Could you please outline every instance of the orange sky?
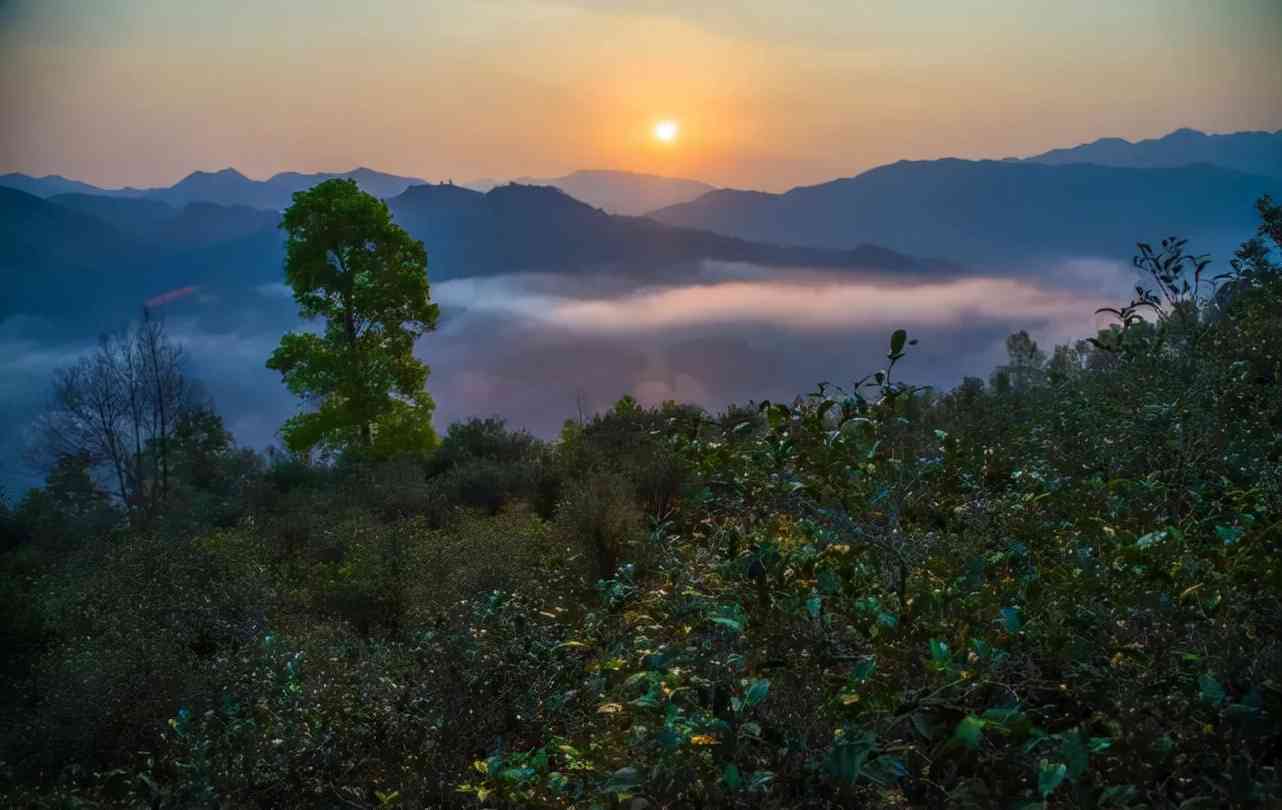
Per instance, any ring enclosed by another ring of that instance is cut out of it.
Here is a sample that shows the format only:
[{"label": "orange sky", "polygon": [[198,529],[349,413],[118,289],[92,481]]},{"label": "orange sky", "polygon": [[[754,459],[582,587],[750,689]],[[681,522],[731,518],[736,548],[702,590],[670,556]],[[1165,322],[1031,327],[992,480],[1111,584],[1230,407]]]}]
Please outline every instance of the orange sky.
[{"label": "orange sky", "polygon": [[[1018,156],[1105,136],[1154,137],[1184,125],[1215,131],[1282,128],[1282,7],[1274,0],[1153,0],[887,2],[677,2],[670,0],[474,0],[435,3],[392,0],[359,4],[336,0],[178,3],[167,0],[19,0],[0,7],[0,171],[62,174],[102,184],[169,184],[195,169],[235,167],[256,178],[282,170],[342,170],[361,165],[434,179],[557,175],[580,168],[616,168],[692,177],[724,185],[778,189],[848,175],[898,158]],[[651,127],[661,117],[680,121],[682,135],[671,145],[654,140]]]}]

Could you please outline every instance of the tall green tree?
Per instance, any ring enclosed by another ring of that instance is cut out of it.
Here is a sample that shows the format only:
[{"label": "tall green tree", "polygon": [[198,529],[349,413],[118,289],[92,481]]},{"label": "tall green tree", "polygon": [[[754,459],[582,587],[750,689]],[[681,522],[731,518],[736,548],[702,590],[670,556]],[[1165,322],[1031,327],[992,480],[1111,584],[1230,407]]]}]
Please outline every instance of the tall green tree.
[{"label": "tall green tree", "polygon": [[435,406],[425,386],[429,368],[412,355],[416,339],[436,326],[438,307],[430,301],[425,247],[392,221],[386,204],[359,189],[354,181],[334,179],[296,194],[280,225],[288,235],[285,272],[303,319],[324,319],[323,331],[287,333],[266,364],[281,373],[289,390],[317,406],[288,420],[280,431],[287,447],[296,452],[350,452],[373,457],[428,451],[436,442],[430,420]]}]

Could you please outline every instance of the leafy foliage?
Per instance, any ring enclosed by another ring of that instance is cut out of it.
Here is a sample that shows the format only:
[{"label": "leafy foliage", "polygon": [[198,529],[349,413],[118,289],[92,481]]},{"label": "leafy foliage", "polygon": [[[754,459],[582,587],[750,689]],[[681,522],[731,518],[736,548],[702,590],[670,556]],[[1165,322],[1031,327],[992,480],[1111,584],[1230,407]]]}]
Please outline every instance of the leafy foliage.
[{"label": "leafy foliage", "polygon": [[288,236],[285,271],[303,319],[324,318],[324,332],[288,333],[266,364],[281,373],[291,392],[314,401],[318,408],[294,417],[281,429],[287,446],[294,451],[355,449],[374,458],[387,458],[402,453],[423,455],[436,443],[430,422],[434,404],[424,387],[428,368],[412,355],[416,339],[435,326],[439,308],[429,300],[425,247],[392,222],[386,204],[360,190],[354,180],[332,179],[294,195],[294,204],[285,212],[281,224]]}]

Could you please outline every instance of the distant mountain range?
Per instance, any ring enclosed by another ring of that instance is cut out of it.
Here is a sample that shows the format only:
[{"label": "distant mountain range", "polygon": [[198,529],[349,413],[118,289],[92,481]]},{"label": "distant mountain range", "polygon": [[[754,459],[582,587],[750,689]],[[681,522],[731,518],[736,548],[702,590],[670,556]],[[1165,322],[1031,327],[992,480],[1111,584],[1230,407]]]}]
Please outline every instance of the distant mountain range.
[{"label": "distant mountain range", "polygon": [[[718,189],[696,181],[611,171],[578,172],[546,181],[558,185],[506,184],[483,193],[451,184],[438,185],[363,168],[343,173],[282,173],[258,182],[232,169],[194,173],[169,188],[102,189],[60,176],[0,176],[0,212],[0,273],[13,283],[0,306],[0,319],[39,299],[41,312],[67,314],[67,307],[95,311],[95,300],[137,302],[173,287],[208,284],[236,287],[280,281],[282,236],[275,225],[294,193],[331,177],[352,177],[366,190],[387,200],[397,220],[427,245],[433,280],[529,270],[578,271],[621,268],[633,273],[684,272],[703,259],[776,267],[866,268],[899,273],[953,271],[955,266],[907,257],[932,256],[963,264],[1018,268],[1038,259],[1070,257],[1129,257],[1136,241],[1187,235],[1196,250],[1213,252],[1220,261],[1254,229],[1253,201],[1266,192],[1282,197],[1282,133],[1204,134],[1183,129],[1160,139],[1135,143],[1109,139],[1016,161],[902,161],[847,178],[778,194]],[[648,218],[610,214],[643,210],[658,202]]]},{"label": "distant mountain range", "polygon": [[692,200],[717,188],[701,181],[622,171],[602,170],[587,170],[553,178],[520,178],[514,181],[518,184],[555,187],[575,198],[610,213],[637,216],[664,207]]},{"label": "distant mountain range", "polygon": [[274,229],[281,217],[278,212],[241,205],[229,205],[200,201],[177,206],[156,199],[102,196],[78,193],[53,195],[47,201],[97,218],[115,227],[127,237],[157,250],[173,251],[213,244],[239,238],[268,229]]},{"label": "distant mountain range", "polygon": [[[69,193],[105,197],[153,200],[177,207],[193,202],[211,202],[223,205],[239,205],[271,210],[282,210],[290,204],[294,193],[334,177],[355,179],[364,191],[384,199],[399,195],[411,186],[428,184],[424,179],[384,173],[365,168],[342,173],[311,173],[283,172],[261,181],[250,179],[233,168],[214,172],[196,171],[169,187],[107,189],[56,175],[37,177],[17,173],[0,175],[0,187],[14,188],[45,199]],[[691,200],[716,188],[699,181],[620,171],[594,170],[576,172],[557,178],[518,178],[516,184],[556,187],[588,204],[614,214],[639,215],[666,206]],[[465,184],[470,189],[486,191],[505,183],[491,179]]]},{"label": "distant mountain range", "polygon": [[[215,172],[196,171],[169,187],[107,189],[57,175],[35,177],[18,173],[0,175],[0,186],[14,188],[43,198],[72,193],[157,200],[178,208],[193,201],[282,210],[290,204],[293,193],[334,177],[354,178],[369,193],[384,199],[399,195],[411,186],[427,184],[422,178],[389,174],[365,168],[339,173],[281,172],[265,180],[253,180],[231,168]],[[1160,138],[1132,142],[1119,138],[1105,138],[1070,148],[1057,149],[1027,158],[1009,158],[1003,162],[1058,165],[1085,164],[1123,168],[1176,168],[1205,163],[1253,175],[1282,177],[1282,131],[1211,134],[1182,128]],[[693,201],[719,189],[702,181],[623,171],[589,170],[552,178],[519,177],[516,184],[556,187],[587,204],[613,214],[640,215]],[[482,193],[504,183],[487,178],[462,185]]]},{"label": "distant mountain range", "polygon": [[1107,166],[1138,168],[1166,168],[1205,163],[1248,173],[1282,177],[1282,130],[1274,132],[1259,131],[1224,134],[1209,134],[1184,127],[1160,138],[1133,142],[1119,138],[1105,138],[1071,148],[1057,149],[1023,159],[1029,162],[1053,164],[1086,163]]},{"label": "distant mountain range", "polygon": [[152,200],[103,198],[90,195],[59,195],[49,201],[14,189],[0,187],[0,282],[7,292],[0,300],[0,321],[20,314],[89,334],[118,325],[122,317],[133,316],[147,299],[175,288],[209,285],[225,288],[246,288],[281,278],[282,238],[275,226],[280,215],[257,209],[196,202],[179,209]]},{"label": "distant mountain range", "polygon": [[1028,161],[974,161],[947,159],[931,161],[902,161],[847,178],[777,194],[724,190],[651,213],[651,217],[666,224],[707,230],[729,236],[830,249],[867,242],[918,255],[944,256],[963,263],[1015,263],[1053,257],[1129,257],[1137,240],[1155,240],[1171,235],[1189,236],[1195,249],[1217,252],[1219,259],[1254,230],[1254,202],[1262,193],[1282,194],[1282,179],[1245,173],[1206,164],[1169,168],[1129,168],[1081,164],[1051,165]]},{"label": "distant mountain range", "polygon": [[704,260],[747,263],[772,267],[856,268],[900,273],[956,270],[940,262],[923,261],[866,244],[831,250],[773,245],[662,224],[649,219],[606,214],[552,187],[509,184],[481,193],[458,185],[419,185],[388,201],[395,220],[428,247],[430,277],[441,279],[519,271],[577,271],[609,268],[654,274]]},{"label": "distant mountain range", "polygon": [[[135,312],[144,301],[176,289],[200,288],[239,296],[282,279],[283,243],[276,212],[203,202],[177,207],[152,199],[69,194],[43,199],[14,189],[0,188],[0,282],[7,291],[0,305],[0,320],[23,313],[81,329],[96,330]],[[396,221],[428,246],[430,279],[437,282],[461,277],[530,271],[571,272],[622,272],[653,279],[688,276],[704,261],[738,262],[767,267],[812,267],[894,274],[956,274],[960,268],[943,262],[921,260],[873,246],[836,250],[771,245],[661,224],[650,219],[609,215],[552,188],[510,184],[482,193],[449,184],[414,186],[387,201]]]},{"label": "distant mountain range", "polygon": [[272,210],[283,210],[291,203],[293,194],[331,178],[355,179],[362,189],[380,198],[395,196],[411,186],[427,183],[423,179],[389,174],[362,167],[345,173],[309,173],[283,172],[261,181],[250,179],[231,167],[215,172],[195,171],[170,187],[105,189],[54,175],[35,177],[17,173],[0,175],[0,186],[14,188],[42,198],[68,193],[155,200],[179,207],[192,202],[210,202],[225,205],[239,205]]},{"label": "distant mountain range", "polygon": [[72,193],[99,194],[120,193],[124,190],[109,190],[79,181],[69,179],[59,175],[47,175],[38,177],[19,173],[0,174],[0,187],[11,188],[39,197],[46,198],[57,194]]}]

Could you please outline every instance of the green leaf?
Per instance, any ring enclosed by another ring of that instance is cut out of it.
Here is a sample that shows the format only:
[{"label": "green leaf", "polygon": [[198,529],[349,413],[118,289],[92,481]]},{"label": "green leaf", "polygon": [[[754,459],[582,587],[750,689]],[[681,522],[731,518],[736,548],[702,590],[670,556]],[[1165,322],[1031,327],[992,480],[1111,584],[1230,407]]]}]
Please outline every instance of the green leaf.
[{"label": "green leaf", "polygon": [[743,629],[742,625],[739,621],[725,617],[712,617],[711,621],[726,627],[737,633],[741,633]]},{"label": "green leaf", "polygon": [[903,350],[907,341],[907,334],[905,329],[897,329],[892,334],[890,344],[890,351],[891,355],[899,355]]},{"label": "green leaf", "polygon": [[829,773],[835,781],[849,785],[854,785],[862,772],[868,757],[874,748],[876,737],[872,732],[864,730],[845,734],[835,742],[830,752],[827,765]]},{"label": "green leaf", "polygon": [[741,783],[741,776],[739,770],[735,764],[729,762],[725,767],[722,773],[722,779],[728,788],[732,790],[737,790]]},{"label": "green leaf", "polygon": [[683,741],[683,736],[671,728],[665,727],[655,735],[655,743],[665,750],[670,751],[676,750],[680,746]]},{"label": "green leaf", "polygon": [[1213,677],[1208,673],[1199,676],[1199,688],[1201,700],[1214,706],[1221,704],[1226,698],[1226,693],[1224,687]]},{"label": "green leaf", "polygon": [[842,586],[842,582],[838,573],[832,567],[824,567],[817,572],[817,584],[820,593],[826,596],[830,596],[840,593]]},{"label": "green leaf", "polygon": [[1081,778],[1089,768],[1089,752],[1080,730],[1074,729],[1063,735],[1059,753],[1066,766],[1068,779],[1075,781]]},{"label": "green leaf", "polygon": [[517,783],[522,783],[532,778],[536,775],[536,771],[532,768],[524,766],[515,766],[517,767],[506,768],[499,772],[498,776],[499,780]]},{"label": "green leaf", "polygon": [[1112,745],[1112,739],[1105,737],[1091,737],[1088,742],[1088,748],[1091,753],[1100,753],[1109,749]]},{"label": "green leaf", "polygon": [[770,684],[768,680],[764,679],[759,679],[752,682],[747,689],[745,693],[745,705],[748,707],[756,706],[766,699],[769,691]]},{"label": "green leaf", "polygon": [[608,778],[603,788],[604,791],[614,793],[629,792],[641,786],[644,781],[638,769],[631,767],[624,767],[613,772]]},{"label": "green leaf", "polygon": [[1010,633],[1018,633],[1024,626],[1021,607],[1005,607],[999,610],[1006,630]]},{"label": "green leaf", "polygon": [[1031,722],[1018,706],[1013,707],[994,707],[987,710],[983,713],[982,718],[987,724],[995,726],[1001,733],[1020,735],[1028,734],[1032,726]]},{"label": "green leaf", "polygon": [[1140,537],[1136,542],[1136,547],[1140,549],[1147,549],[1165,540],[1168,535],[1167,530],[1163,529],[1146,534]]},{"label": "green leaf", "polygon": [[889,755],[881,755],[866,764],[863,770],[864,777],[880,786],[891,786],[909,773],[902,759]]},{"label": "green leaf", "polygon": [[959,722],[954,733],[954,739],[971,749],[977,749],[982,739],[983,732],[986,722],[982,719],[974,715],[968,715]]},{"label": "green leaf", "polygon": [[1038,778],[1038,788],[1040,796],[1044,799],[1054,792],[1067,776],[1067,767],[1062,763],[1051,763],[1043,758],[1040,764]]},{"label": "green leaf", "polygon": [[822,608],[822,597],[818,594],[813,594],[806,600],[806,610],[812,619],[818,619],[821,614]]},{"label": "green leaf", "polygon": [[1152,742],[1152,751],[1162,759],[1169,757],[1175,747],[1174,740],[1168,735],[1163,735]]},{"label": "green leaf", "polygon": [[943,641],[935,639],[930,639],[929,644],[930,654],[933,662],[942,667],[946,666],[950,663],[949,650],[947,643]]},{"label": "green leaf", "polygon": [[851,679],[857,682],[863,682],[869,679],[875,671],[876,667],[876,657],[871,656],[861,660],[854,667],[851,674]]},{"label": "green leaf", "polygon": [[1215,531],[1218,538],[1226,545],[1232,545],[1238,542],[1245,530],[1239,527],[1229,527],[1216,525]]},{"label": "green leaf", "polygon": [[934,739],[935,730],[931,723],[930,718],[923,712],[915,712],[910,715],[910,722],[919,735],[927,740]]}]

